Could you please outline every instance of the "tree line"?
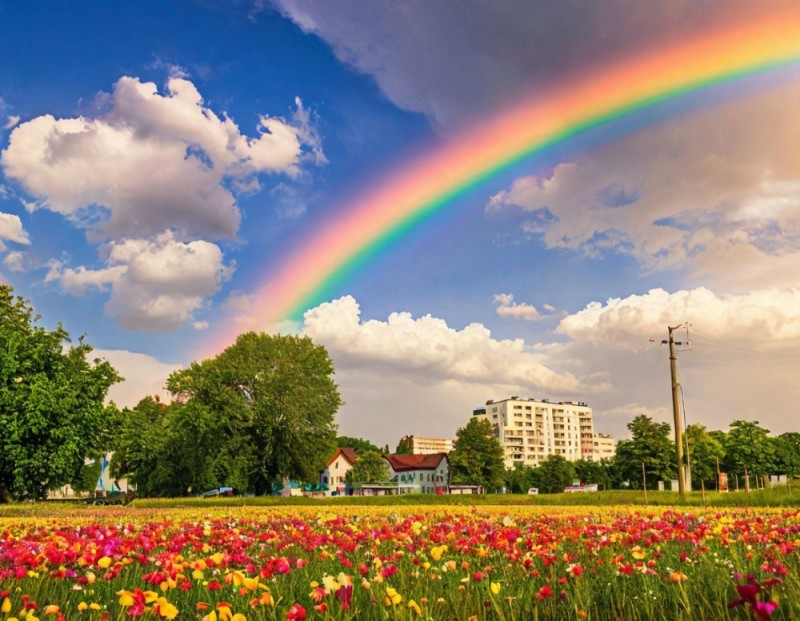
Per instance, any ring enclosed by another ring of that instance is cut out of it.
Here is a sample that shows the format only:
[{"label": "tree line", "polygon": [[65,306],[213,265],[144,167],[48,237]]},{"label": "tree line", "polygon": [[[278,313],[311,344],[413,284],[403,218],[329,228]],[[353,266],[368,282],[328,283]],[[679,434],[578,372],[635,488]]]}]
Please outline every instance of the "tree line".
[{"label": "tree line", "polygon": [[[305,337],[245,333],[220,355],[172,373],[165,386],[174,398],[167,404],[147,396],[134,407],[120,409],[105,400],[110,386],[123,379],[107,361],[91,357],[92,347],[81,337],[74,343],[60,324],[53,330],[43,328],[29,303],[4,285],[0,286],[0,501],[44,498],[49,491],[68,484],[77,490],[93,491],[103,456],[112,450],[111,475],[127,479],[143,496],[182,496],[228,485],[244,493],[269,494],[286,478],[314,484],[336,447],[353,447],[360,456],[349,482],[382,482],[388,476],[380,454],[390,452],[364,439],[338,436],[334,417],[342,402],[333,378],[334,366],[326,350]],[[451,484],[479,485],[490,492],[504,489],[523,494],[532,486],[543,492],[561,491],[575,480],[598,484],[601,488],[642,487],[643,475],[649,486],[676,478],[675,455],[670,426],[640,415],[627,425],[632,437],[619,443],[613,460],[570,462],[555,454],[535,468],[521,464],[506,470],[503,451],[488,421],[473,418],[459,431],[450,456]],[[755,421],[736,420],[726,432],[709,430],[697,423],[686,428],[693,486],[716,489],[717,467],[732,477],[800,474],[800,432],[773,436]],[[410,442],[401,441],[396,453],[410,453]]]}]

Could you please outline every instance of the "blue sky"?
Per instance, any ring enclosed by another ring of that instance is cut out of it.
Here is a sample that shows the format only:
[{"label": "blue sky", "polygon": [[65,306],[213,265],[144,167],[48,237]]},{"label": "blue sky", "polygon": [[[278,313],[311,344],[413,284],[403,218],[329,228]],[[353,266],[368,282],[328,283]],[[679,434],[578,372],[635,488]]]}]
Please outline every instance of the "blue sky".
[{"label": "blue sky", "polygon": [[[720,21],[748,19],[752,3],[655,0],[644,11],[625,0],[601,2],[350,2],[186,2],[0,4],[0,279],[32,302],[48,326],[60,320],[73,336],[83,335],[129,379],[111,394],[123,406],[160,390],[169,371],[187,364],[197,343],[244,314],[253,314],[252,293],[322,218],[334,218],[359,194],[419,154],[463,135],[521,97],[546,97],[550,88],[647,48],[718,28]],[[800,217],[800,70],[788,69],[676,102],[523,162],[470,192],[374,259],[369,266],[291,329],[326,345],[334,359],[345,404],[338,417],[342,432],[392,444],[405,434],[451,436],[485,400],[514,395],[587,401],[595,410],[596,428],[620,436],[636,413],[671,420],[667,352],[659,345],[668,325],[690,322],[693,347],[679,359],[689,421],[724,429],[733,418],[758,419],[777,433],[794,429],[786,404],[796,403],[800,301],[796,272]]]}]

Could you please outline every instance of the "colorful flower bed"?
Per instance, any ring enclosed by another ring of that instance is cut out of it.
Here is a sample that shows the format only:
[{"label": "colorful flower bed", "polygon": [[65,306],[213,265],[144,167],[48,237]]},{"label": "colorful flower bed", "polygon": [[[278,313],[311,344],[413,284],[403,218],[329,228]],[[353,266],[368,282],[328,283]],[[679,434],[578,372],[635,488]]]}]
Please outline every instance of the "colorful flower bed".
[{"label": "colorful flower bed", "polygon": [[494,508],[291,507],[282,509],[230,508],[200,512],[176,509],[146,510],[127,507],[92,512],[59,510],[53,517],[0,518],[0,621],[80,619],[91,621],[126,618],[237,621],[248,619],[726,619],[800,619],[800,562],[800,510],[697,510],[596,509]]}]

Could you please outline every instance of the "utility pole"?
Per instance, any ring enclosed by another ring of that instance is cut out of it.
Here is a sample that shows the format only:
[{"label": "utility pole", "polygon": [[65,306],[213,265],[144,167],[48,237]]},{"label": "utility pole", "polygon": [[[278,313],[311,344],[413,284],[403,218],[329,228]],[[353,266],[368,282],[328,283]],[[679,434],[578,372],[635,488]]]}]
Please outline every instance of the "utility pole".
[{"label": "utility pole", "polygon": [[675,435],[676,452],[678,475],[678,489],[681,500],[685,499],[685,481],[683,457],[683,450],[682,429],[680,409],[680,383],[677,372],[677,361],[675,349],[675,342],[673,336],[673,331],[683,326],[683,324],[672,327],[668,326],[668,330],[669,338],[668,342],[672,389],[672,395]]}]

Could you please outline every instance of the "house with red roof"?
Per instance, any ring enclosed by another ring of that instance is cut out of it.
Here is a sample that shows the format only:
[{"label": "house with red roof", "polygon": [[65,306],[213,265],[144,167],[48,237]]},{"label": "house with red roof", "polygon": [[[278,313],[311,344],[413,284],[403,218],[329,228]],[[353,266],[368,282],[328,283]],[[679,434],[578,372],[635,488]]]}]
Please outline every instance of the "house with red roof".
[{"label": "house with red roof", "polygon": [[446,452],[427,454],[408,454],[386,455],[382,456],[388,462],[390,481],[398,485],[398,494],[423,493],[448,493],[449,475],[449,460]]},{"label": "house with red roof", "polygon": [[329,490],[341,492],[345,492],[345,476],[355,463],[357,458],[355,450],[351,448],[338,448],[334,454],[328,461],[325,469],[320,476],[320,483],[328,486]]}]

